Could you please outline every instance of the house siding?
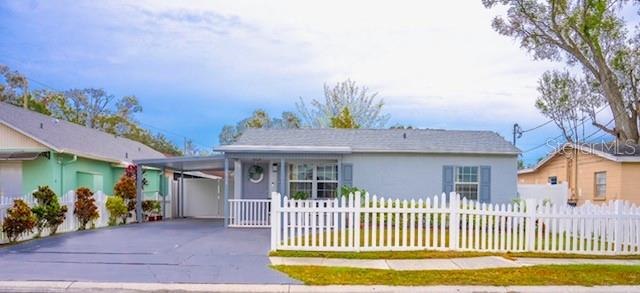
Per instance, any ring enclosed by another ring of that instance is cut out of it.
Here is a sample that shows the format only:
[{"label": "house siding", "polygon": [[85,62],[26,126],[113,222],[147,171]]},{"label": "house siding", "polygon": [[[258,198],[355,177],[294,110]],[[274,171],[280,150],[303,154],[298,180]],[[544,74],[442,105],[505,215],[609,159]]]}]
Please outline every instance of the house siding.
[{"label": "house siding", "polygon": [[[79,173],[91,175],[97,175],[101,176],[101,181],[97,186],[102,185],[101,191],[107,194],[112,194],[114,185],[115,185],[124,172],[124,168],[120,166],[115,166],[108,162],[79,157],[75,162],[70,162],[73,159],[73,155],[52,153],[51,158],[41,157],[35,160],[27,161],[23,161],[22,192],[25,194],[33,192],[39,186],[49,185],[58,195],[60,195],[80,187],[88,187],[94,189],[100,189],[93,186],[81,186],[83,182],[79,182]],[[148,183],[145,187],[144,191],[146,195],[151,195],[160,191],[160,177],[161,171],[157,170],[146,170],[144,175]],[[71,163],[66,164],[61,167],[59,161]],[[169,185],[166,181],[164,185]],[[64,182],[60,184],[61,179]]]},{"label": "house siding", "polygon": [[372,194],[386,197],[408,199],[429,196],[442,193],[442,186],[443,166],[491,166],[491,202],[498,203],[508,203],[517,196],[517,157],[513,155],[470,155],[456,154],[452,155],[436,154],[395,154],[361,153],[357,154],[344,155],[342,163],[353,164],[353,183],[355,187],[363,188]]},{"label": "house siding", "polygon": [[621,185],[621,194],[620,199],[627,200],[635,203],[640,205],[640,163],[622,163],[622,172],[620,181]]},{"label": "house siding", "polygon": [[21,149],[41,149],[46,147],[40,143],[1,123],[0,124],[0,150]]},{"label": "house siding", "polygon": [[[619,199],[628,200],[636,203],[640,203],[640,180],[640,163],[621,163],[612,161],[593,154],[581,152],[578,157],[578,176],[577,191],[574,177],[573,159],[568,158],[561,154],[557,154],[534,172],[523,173],[518,175],[518,182],[526,184],[546,184],[549,176],[557,176],[559,182],[567,182],[572,193],[577,193],[578,204],[581,204],[588,200],[598,202]],[[595,198],[595,172],[607,172],[606,190],[606,194],[605,198]]]}]

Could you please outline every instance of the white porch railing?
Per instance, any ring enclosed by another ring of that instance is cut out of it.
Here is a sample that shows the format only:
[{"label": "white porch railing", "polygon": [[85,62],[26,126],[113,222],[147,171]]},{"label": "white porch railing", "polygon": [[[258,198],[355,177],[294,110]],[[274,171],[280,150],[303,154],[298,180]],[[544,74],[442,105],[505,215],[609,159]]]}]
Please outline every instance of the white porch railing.
[{"label": "white porch railing", "polygon": [[270,220],[271,200],[267,199],[229,199],[229,227],[270,227]]}]

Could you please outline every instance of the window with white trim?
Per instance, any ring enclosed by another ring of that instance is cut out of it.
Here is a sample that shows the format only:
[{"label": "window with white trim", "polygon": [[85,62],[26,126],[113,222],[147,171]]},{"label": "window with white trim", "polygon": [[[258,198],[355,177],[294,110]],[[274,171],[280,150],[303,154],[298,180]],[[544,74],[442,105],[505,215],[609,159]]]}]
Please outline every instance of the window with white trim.
[{"label": "window with white trim", "polygon": [[318,198],[322,199],[329,198],[333,198],[337,196],[338,184],[338,165],[334,163],[319,164],[299,163],[297,164],[289,164],[289,194],[293,195],[297,192],[301,191],[306,193],[309,199],[314,199]]},{"label": "window with white trim", "polygon": [[454,174],[454,191],[459,194],[460,194],[461,198],[466,198],[470,200],[478,200],[479,196],[479,186],[480,182],[479,177],[479,168],[476,166],[456,166]]},{"label": "window with white trim", "polygon": [[605,198],[606,194],[606,172],[596,172],[595,175],[595,188],[594,197],[599,198]]},{"label": "window with white trim", "polygon": [[551,185],[556,185],[558,183],[557,176],[549,176],[548,179],[548,183]]},{"label": "window with white trim", "polygon": [[289,166],[289,194],[292,195],[296,194],[298,192],[302,192],[306,193],[308,198],[312,197],[313,191],[313,178],[314,166],[307,164],[293,164]]}]

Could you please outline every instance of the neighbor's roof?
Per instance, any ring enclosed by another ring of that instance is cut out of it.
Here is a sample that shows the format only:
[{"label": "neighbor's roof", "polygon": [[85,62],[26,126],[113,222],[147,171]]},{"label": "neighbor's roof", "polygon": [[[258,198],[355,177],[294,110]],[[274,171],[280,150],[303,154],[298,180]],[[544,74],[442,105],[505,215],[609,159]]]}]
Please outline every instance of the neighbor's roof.
[{"label": "neighbor's roof", "polygon": [[141,143],[128,139],[65,121],[56,119],[45,115],[8,104],[0,102],[0,123],[5,125],[27,136],[57,152],[73,154],[78,156],[114,162],[120,163],[124,162],[128,163],[136,159],[165,158],[163,154]]},{"label": "neighbor's roof", "polygon": [[567,148],[576,148],[582,152],[595,155],[614,162],[640,162],[640,144],[620,143],[611,142],[607,143],[585,144],[579,144],[567,143],[547,155],[544,159],[537,163],[534,167],[521,170],[518,171],[518,174],[525,174],[535,172],[559,153]]},{"label": "neighbor's roof", "polygon": [[227,152],[304,152],[327,153],[376,152],[399,153],[455,153],[478,154],[519,154],[519,150],[495,132],[489,131],[446,130],[430,129],[314,129],[304,128],[302,129],[247,129],[234,144],[219,147],[215,150]]}]

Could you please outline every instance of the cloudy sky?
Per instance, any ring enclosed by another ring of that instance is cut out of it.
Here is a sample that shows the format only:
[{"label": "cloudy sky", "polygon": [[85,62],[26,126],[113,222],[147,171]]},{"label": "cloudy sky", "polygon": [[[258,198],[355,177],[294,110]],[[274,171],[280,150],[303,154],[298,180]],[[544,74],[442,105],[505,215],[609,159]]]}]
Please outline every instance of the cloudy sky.
[{"label": "cloudy sky", "polygon": [[[430,128],[494,130],[510,140],[513,122],[528,128],[546,121],[533,106],[538,78],[544,71],[559,66],[548,62],[535,61],[511,39],[499,35],[491,29],[491,19],[501,11],[484,9],[480,0],[434,1],[232,1],[0,1],[0,61],[32,78],[32,86],[59,89],[101,87],[118,96],[135,94],[141,101],[145,112],[137,117],[142,124],[181,142],[180,136],[190,137],[202,148],[217,144],[217,136],[222,126],[248,116],[255,108],[264,108],[274,115],[287,110],[293,111],[300,96],[306,99],[322,97],[322,85],[350,78],[378,92],[386,103],[385,110],[392,115],[390,125],[397,123]],[[550,124],[524,136],[518,145],[524,151],[561,133]],[[541,148],[524,154],[525,161],[534,161],[548,150]]]}]

